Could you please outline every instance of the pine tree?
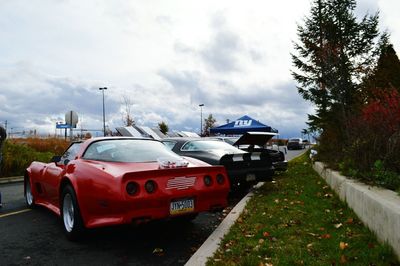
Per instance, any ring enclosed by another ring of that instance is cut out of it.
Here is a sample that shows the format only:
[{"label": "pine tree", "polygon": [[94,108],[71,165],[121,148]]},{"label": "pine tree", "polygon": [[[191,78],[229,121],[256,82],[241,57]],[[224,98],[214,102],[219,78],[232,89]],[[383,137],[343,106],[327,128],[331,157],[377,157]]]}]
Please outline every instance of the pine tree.
[{"label": "pine tree", "polygon": [[163,134],[167,134],[167,133],[169,130],[169,128],[167,124],[163,121],[159,123],[158,124],[159,129]]},{"label": "pine tree", "polygon": [[343,148],[347,145],[350,138],[349,123],[351,117],[361,109],[362,101],[360,94],[362,81],[370,74],[377,59],[379,45],[378,18],[378,14],[364,16],[359,22],[354,13],[356,5],[355,0],[313,0],[310,15],[304,19],[304,24],[298,26],[298,32],[299,42],[294,45],[296,53],[291,55],[295,70],[291,73],[298,84],[297,89],[304,99],[313,103],[316,108],[316,113],[309,116],[309,126],[314,130],[322,130],[320,142],[322,148],[324,148],[334,156],[342,153]]},{"label": "pine tree", "polygon": [[392,44],[388,43],[384,43],[381,48],[381,51],[377,66],[367,83],[370,88],[381,89],[389,89],[396,88],[400,93],[400,61],[394,49]]}]

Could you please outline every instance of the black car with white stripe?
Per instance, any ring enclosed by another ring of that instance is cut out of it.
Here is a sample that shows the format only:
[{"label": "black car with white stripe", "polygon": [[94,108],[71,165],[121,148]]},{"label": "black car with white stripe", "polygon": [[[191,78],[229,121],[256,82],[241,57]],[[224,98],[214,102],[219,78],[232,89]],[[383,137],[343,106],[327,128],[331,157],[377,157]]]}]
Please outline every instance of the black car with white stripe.
[{"label": "black car with white stripe", "polygon": [[277,133],[267,132],[245,132],[242,136],[238,137],[224,137],[218,136],[210,137],[210,139],[219,139],[240,149],[249,152],[266,152],[268,153],[275,171],[286,171],[287,169],[288,163],[283,152],[279,150],[271,149],[267,148],[267,142],[271,140],[273,137],[277,136]]},{"label": "black car with white stripe", "polygon": [[212,165],[221,165],[225,166],[227,172],[232,186],[237,186],[241,185],[245,186],[260,181],[271,181],[274,173],[274,168],[270,156],[268,152],[247,152],[239,149],[220,140],[215,139],[193,138],[168,138],[161,141],[174,152],[182,156],[190,157],[201,160]]}]

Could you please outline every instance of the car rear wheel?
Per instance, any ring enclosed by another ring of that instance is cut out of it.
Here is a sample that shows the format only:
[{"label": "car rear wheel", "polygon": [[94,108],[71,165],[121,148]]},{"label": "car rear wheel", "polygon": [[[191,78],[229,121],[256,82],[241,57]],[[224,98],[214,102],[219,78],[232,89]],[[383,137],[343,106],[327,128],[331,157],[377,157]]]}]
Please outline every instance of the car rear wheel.
[{"label": "car rear wheel", "polygon": [[34,208],[35,206],[35,201],[32,193],[32,189],[30,181],[28,177],[26,177],[24,181],[24,191],[25,201],[28,208]]},{"label": "car rear wheel", "polygon": [[81,238],[84,232],[84,228],[75,192],[71,186],[67,185],[62,191],[61,204],[61,216],[63,224],[63,228],[66,235],[68,239],[73,241]]}]

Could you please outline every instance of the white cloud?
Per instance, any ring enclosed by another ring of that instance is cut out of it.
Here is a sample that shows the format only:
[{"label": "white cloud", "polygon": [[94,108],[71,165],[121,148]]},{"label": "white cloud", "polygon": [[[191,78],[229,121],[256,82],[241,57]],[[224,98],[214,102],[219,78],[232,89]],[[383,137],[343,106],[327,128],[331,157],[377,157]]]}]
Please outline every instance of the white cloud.
[{"label": "white cloud", "polygon": [[[162,120],[168,123],[171,129],[181,129],[199,131],[200,110],[197,104],[204,103],[203,114],[213,113],[220,124],[247,114],[288,134],[296,134],[304,127],[308,112],[312,112],[312,107],[298,95],[290,74],[291,62],[290,53],[293,49],[292,41],[296,40],[296,26],[309,11],[310,0],[263,1],[259,0],[243,1],[229,0],[213,1],[209,0],[201,1],[173,0],[169,1],[105,0],[45,0],[41,1],[15,0],[0,2],[0,75],[2,87],[0,93],[0,123],[6,120],[15,127],[35,128],[45,132],[54,132],[54,120],[62,119],[66,110],[75,109],[82,118],[82,125],[87,128],[102,128],[101,94],[97,88],[107,86],[106,98],[107,123],[111,128],[122,125],[122,95],[129,95],[132,99],[132,115],[138,123],[153,126]],[[359,4],[356,14],[374,13],[377,7],[381,13],[381,28],[389,28],[396,51],[400,50],[399,19],[396,12],[400,8],[396,0],[368,0]]]}]

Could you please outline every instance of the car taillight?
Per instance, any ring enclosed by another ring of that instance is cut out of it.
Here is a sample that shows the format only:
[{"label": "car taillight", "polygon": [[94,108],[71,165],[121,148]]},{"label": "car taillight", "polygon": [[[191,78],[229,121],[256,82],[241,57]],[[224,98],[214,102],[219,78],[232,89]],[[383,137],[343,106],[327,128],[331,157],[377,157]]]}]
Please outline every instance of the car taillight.
[{"label": "car taillight", "polygon": [[129,182],[126,186],[126,190],[128,194],[132,196],[136,194],[138,192],[139,188],[138,184],[134,182]]},{"label": "car taillight", "polygon": [[150,180],[146,182],[145,185],[145,190],[149,193],[153,193],[156,189],[156,183],[152,180]]},{"label": "car taillight", "polygon": [[207,175],[205,176],[204,177],[204,182],[206,186],[211,186],[212,184],[212,180],[211,176]]},{"label": "car taillight", "polygon": [[221,185],[224,184],[225,180],[225,178],[222,174],[218,174],[216,177],[217,183]]}]

